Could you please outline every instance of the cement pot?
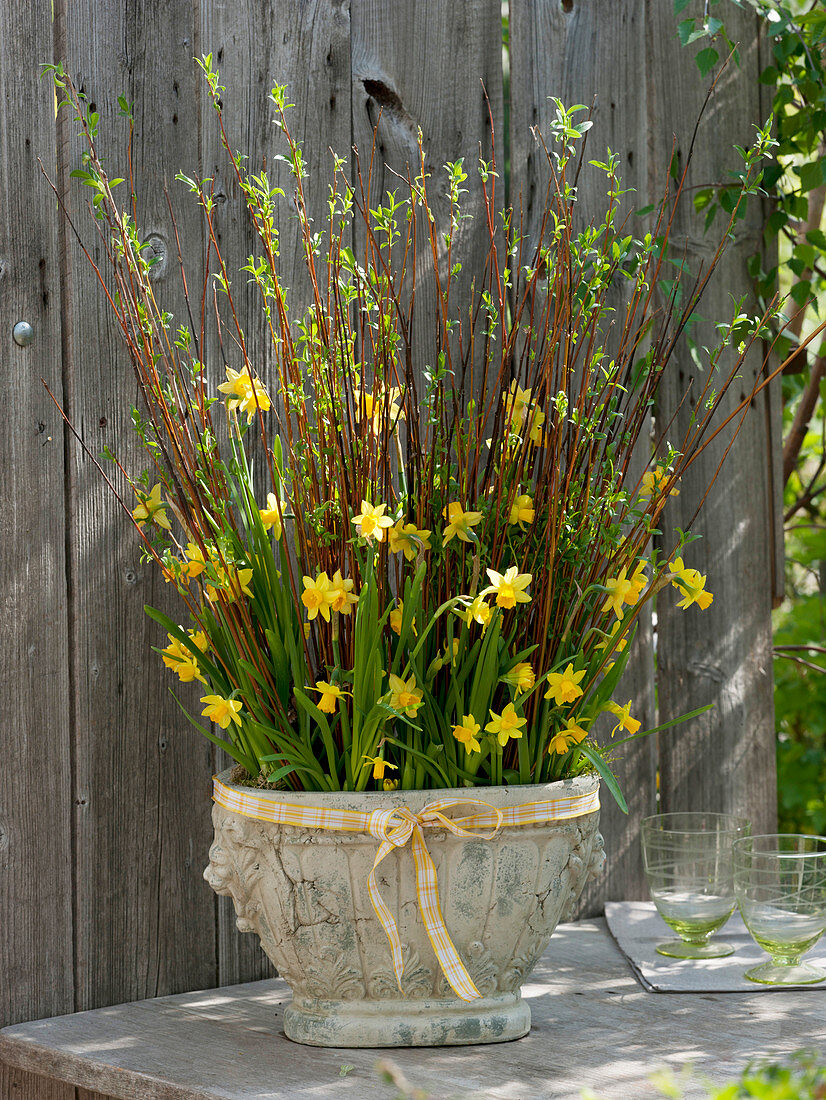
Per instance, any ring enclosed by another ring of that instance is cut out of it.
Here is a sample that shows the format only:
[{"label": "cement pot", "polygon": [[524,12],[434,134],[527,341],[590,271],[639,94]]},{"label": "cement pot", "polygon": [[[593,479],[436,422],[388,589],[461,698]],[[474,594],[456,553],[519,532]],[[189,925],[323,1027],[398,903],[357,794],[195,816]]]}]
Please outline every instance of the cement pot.
[{"label": "cement pot", "polygon": [[[337,1047],[393,1047],[501,1042],[522,1037],[530,1030],[530,1011],[519,990],[544,950],[557,923],[570,915],[586,881],[597,874],[604,862],[597,810],[575,818],[501,828],[493,840],[459,837],[442,828],[427,828],[423,835],[436,869],[441,908],[449,935],[481,996],[468,1002],[459,998],[446,982],[420,913],[411,848],[394,848],[377,868],[377,887],[397,922],[404,966],[401,991],[396,981],[387,934],[372,906],[367,887],[379,842],[367,832],[337,832],[279,824],[242,815],[215,802],[213,813],[215,837],[205,878],[216,892],[233,897],[239,930],[257,932],[263,949],[294,992],[283,1022],[287,1037],[303,1044]],[[522,804],[594,793],[599,781],[595,775],[544,785],[445,790],[348,793],[254,791],[256,799],[364,812],[405,806],[415,814],[437,799],[476,797],[504,811]],[[228,772],[218,778],[233,795],[252,793],[231,783]]]}]

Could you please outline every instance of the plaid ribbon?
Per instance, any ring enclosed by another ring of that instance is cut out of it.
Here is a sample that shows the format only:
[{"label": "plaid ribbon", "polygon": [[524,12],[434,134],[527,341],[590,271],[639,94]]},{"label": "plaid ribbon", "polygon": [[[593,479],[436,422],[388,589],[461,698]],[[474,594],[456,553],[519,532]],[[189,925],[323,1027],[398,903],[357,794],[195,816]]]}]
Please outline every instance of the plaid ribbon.
[{"label": "plaid ribbon", "polygon": [[[418,904],[432,946],[444,975],[456,994],[463,1000],[470,1001],[480,996],[448,933],[439,903],[436,870],[424,839],[424,828],[443,828],[460,837],[492,840],[502,827],[515,827],[553,820],[572,819],[599,809],[599,791],[562,797],[499,809],[479,799],[438,799],[416,812],[404,806],[365,812],[299,805],[266,798],[266,792],[230,787],[213,777],[213,800],[230,811],[259,820],[300,827],[368,833],[380,842],[368,880],[368,891],[373,908],[387,935],[391,949],[395,974],[400,988],[404,967],[400,937],[395,920],[379,892],[376,874],[379,865],[394,848],[402,848],[410,841],[415,870]],[[468,816],[450,818],[443,812],[452,808],[474,809]]]}]

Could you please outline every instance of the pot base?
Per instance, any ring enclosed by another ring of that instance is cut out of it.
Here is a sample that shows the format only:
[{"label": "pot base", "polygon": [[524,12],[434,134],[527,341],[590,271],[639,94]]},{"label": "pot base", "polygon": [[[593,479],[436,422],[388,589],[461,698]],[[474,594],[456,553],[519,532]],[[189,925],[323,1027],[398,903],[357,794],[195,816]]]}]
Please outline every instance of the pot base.
[{"label": "pot base", "polygon": [[436,999],[395,1001],[336,1001],[296,997],[284,1013],[284,1031],[289,1040],[306,1045],[349,1048],[370,1047],[403,1047],[484,1044],[516,1040],[528,1034],[531,1024],[530,1006],[516,993],[502,993],[469,1002]]}]

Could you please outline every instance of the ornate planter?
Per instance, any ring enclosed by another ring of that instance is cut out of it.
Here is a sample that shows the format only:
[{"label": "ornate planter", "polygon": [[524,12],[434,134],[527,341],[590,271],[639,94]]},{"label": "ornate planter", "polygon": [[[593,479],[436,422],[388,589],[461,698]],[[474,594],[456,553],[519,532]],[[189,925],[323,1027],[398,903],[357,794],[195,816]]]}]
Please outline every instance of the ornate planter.
[{"label": "ornate planter", "polygon": [[[575,818],[499,828],[494,839],[455,836],[445,828],[427,826],[422,833],[434,864],[445,926],[481,997],[468,1001],[458,998],[442,972],[422,918],[410,848],[394,848],[376,868],[376,884],[399,929],[404,969],[400,991],[394,971],[388,936],[372,905],[367,886],[379,843],[369,832],[338,832],[279,824],[246,816],[216,803],[213,810],[215,837],[205,878],[216,892],[233,897],[239,930],[257,932],[264,950],[293,991],[293,1002],[285,1011],[284,1026],[288,1038],[311,1045],[344,1047],[448,1045],[507,1041],[525,1036],[530,1028],[530,1011],[519,990],[543,951],[557,923],[570,914],[586,881],[598,872],[604,860],[596,810]],[[254,791],[266,801],[365,812],[402,806],[416,814],[434,800],[477,798],[504,811],[523,804],[594,793],[599,779],[590,775],[543,786],[520,786],[448,791],[336,793]],[[232,785],[226,773],[218,779],[233,793],[250,794],[248,789]],[[475,810],[458,808],[447,816],[463,816]]]}]

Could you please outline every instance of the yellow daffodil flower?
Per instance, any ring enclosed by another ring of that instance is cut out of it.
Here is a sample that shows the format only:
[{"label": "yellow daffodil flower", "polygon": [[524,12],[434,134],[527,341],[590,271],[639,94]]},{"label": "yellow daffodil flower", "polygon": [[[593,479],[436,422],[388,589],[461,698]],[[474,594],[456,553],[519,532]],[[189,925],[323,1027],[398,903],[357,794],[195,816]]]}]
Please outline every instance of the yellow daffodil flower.
[{"label": "yellow daffodil flower", "polygon": [[214,722],[224,729],[228,727],[231,721],[240,727],[242,723],[238,715],[242,707],[242,703],[237,700],[226,699],[217,695],[208,695],[201,698],[200,702],[207,704],[202,712],[203,716]]},{"label": "yellow daffodil flower", "polygon": [[626,602],[630,604],[636,603],[642,595],[648,582],[648,578],[645,572],[647,562],[639,561],[632,575],[628,578],[632,586],[631,590],[625,598]]},{"label": "yellow daffodil flower", "polygon": [[407,682],[398,676],[390,673],[389,677],[390,695],[390,705],[395,709],[405,714],[409,717],[414,717],[418,709],[423,703],[423,692],[416,685],[415,677],[411,676]]},{"label": "yellow daffodil flower", "polygon": [[206,559],[205,554],[198,545],[193,542],[188,542],[186,549],[186,556],[187,560],[181,564],[180,571],[182,576],[192,579],[200,575],[204,570],[206,566]]},{"label": "yellow daffodil flower", "polygon": [[[646,498],[650,497],[656,493],[661,493],[666,483],[673,474],[663,465],[658,464],[652,471],[648,471],[643,474],[639,494],[641,498]],[[675,486],[670,489],[669,496],[675,496],[679,495],[679,491]]]},{"label": "yellow daffodil flower", "polygon": [[623,603],[634,604],[638,598],[638,589],[639,581],[627,577],[627,566],[622,568],[617,577],[610,577],[605,580],[605,586],[608,591],[608,595],[602,608],[604,612],[612,609],[620,620],[623,615]]},{"label": "yellow daffodil flower", "polygon": [[528,431],[528,435],[531,442],[538,447],[543,447],[548,443],[543,428],[546,418],[545,413],[537,406],[530,412]]},{"label": "yellow daffodil flower", "polygon": [[405,524],[400,520],[394,526],[389,528],[387,533],[389,550],[394,553],[402,552],[407,561],[413,561],[420,552],[431,550],[430,541],[431,531],[417,529],[414,523]]},{"label": "yellow daffodil flower", "polygon": [[182,643],[170,634],[167,634],[170,644],[161,653],[164,665],[176,672],[182,682],[187,683],[196,680],[206,684],[205,678],[201,674],[197,660],[191,652],[184,647]]},{"label": "yellow daffodil flower", "polygon": [[677,557],[669,566],[672,584],[682,594],[683,599],[676,605],[684,610],[696,602],[702,610],[708,609],[713,600],[713,594],[705,590],[707,575],[701,575],[697,569],[685,566],[681,557]]},{"label": "yellow daffodil flower", "polygon": [[466,609],[464,617],[467,624],[469,625],[474,621],[482,626],[483,630],[487,628],[492,615],[492,609],[485,600],[483,595],[477,595]]},{"label": "yellow daffodil flower", "polygon": [[615,715],[619,720],[618,724],[614,728],[611,733],[612,738],[619,730],[626,731],[631,735],[636,734],[640,728],[641,722],[631,717],[630,710],[632,703],[631,699],[624,707],[611,700],[605,704],[604,709]]},{"label": "yellow daffodil flower", "polygon": [[399,601],[397,606],[390,612],[389,619],[389,624],[392,630],[398,635],[400,636],[403,616],[403,601]]},{"label": "yellow daffodil flower", "polygon": [[227,410],[232,411],[240,408],[247,416],[247,423],[251,422],[258,409],[266,413],[271,407],[271,401],[260,380],[252,376],[248,370],[237,372],[227,366],[226,371],[227,381],[218,386],[218,390],[227,395]]},{"label": "yellow daffodil flower", "polygon": [[471,715],[464,715],[461,723],[453,726],[452,731],[454,738],[459,742],[464,745],[466,753],[469,755],[473,752],[481,752],[481,745],[477,738],[481,728]]},{"label": "yellow daffodil flower", "polygon": [[486,724],[485,730],[490,733],[496,735],[500,746],[504,747],[510,738],[521,738],[524,731],[520,728],[526,724],[526,719],[518,715],[512,702],[508,703],[500,715],[490,709],[491,721]]},{"label": "yellow daffodil flower", "polygon": [[510,509],[509,522],[512,525],[518,524],[523,530],[523,523],[533,524],[535,517],[535,511],[532,498],[528,495],[521,495],[516,497]]},{"label": "yellow daffodil flower", "polygon": [[219,594],[223,594],[224,598],[229,602],[233,602],[238,598],[239,592],[251,598],[253,594],[248,587],[253,575],[253,568],[237,568],[233,566],[226,566],[219,562],[213,565],[216,574],[217,584],[208,583],[205,587],[207,599],[215,603],[219,598]]},{"label": "yellow daffodil flower", "polygon": [[569,663],[563,673],[551,672],[548,676],[548,688],[544,696],[545,699],[553,699],[557,705],[563,705],[573,702],[583,694],[583,689],[579,686],[586,673],[586,670],[574,671],[573,663]]},{"label": "yellow daffodil flower", "polygon": [[350,578],[343,579],[340,570],[337,570],[330,583],[330,588],[327,599],[333,611],[349,616],[352,612],[352,607],[358,603],[358,596],[353,593],[354,580]]},{"label": "yellow daffodil flower", "polygon": [[320,693],[321,697],[318,703],[318,708],[322,713],[332,714],[335,712],[337,705],[339,699],[343,697],[346,693],[336,685],[325,681],[317,681],[314,690]]},{"label": "yellow daffodil flower", "polygon": [[511,383],[509,391],[502,395],[505,411],[506,426],[509,431],[514,432],[521,426],[525,418],[527,407],[531,399],[531,389],[521,389],[515,379]]},{"label": "yellow daffodil flower", "polygon": [[[390,613],[389,622],[391,629],[400,636],[404,611],[404,605],[402,600],[398,600],[397,607]],[[417,636],[415,617],[411,625],[412,635]]]},{"label": "yellow daffodil flower", "polygon": [[394,764],[385,760],[378,756],[375,757],[363,756],[363,760],[369,765],[373,766],[372,778],[382,780],[385,778],[385,769],[389,769],[397,771],[398,767]]},{"label": "yellow daffodil flower", "polygon": [[374,432],[378,435],[381,427],[376,408],[377,403],[374,398],[372,393],[356,389],[353,395],[356,412],[361,418],[362,412],[367,420],[370,422]]},{"label": "yellow daffodil flower", "polygon": [[259,513],[264,529],[268,531],[272,530],[273,537],[277,540],[281,539],[283,531],[281,515],[283,511],[283,505],[279,511],[279,503],[274,493],[268,493],[266,507],[259,510]]},{"label": "yellow daffodil flower", "polygon": [[192,644],[204,653],[208,650],[210,645],[209,640],[204,631],[196,631],[194,632],[188,632],[188,637]]},{"label": "yellow daffodil flower", "polygon": [[569,719],[564,727],[553,736],[549,742],[548,753],[563,755],[575,744],[581,743],[587,736],[587,731],[576,723],[573,719]]},{"label": "yellow daffodil flower", "polygon": [[331,583],[326,571],[322,571],[315,579],[308,576],[303,577],[304,590],[301,594],[301,599],[308,612],[308,620],[314,620],[320,612],[325,621],[330,621],[330,612],[333,596]]},{"label": "yellow daffodil flower", "polygon": [[443,544],[446,545],[455,535],[461,541],[468,543],[474,540],[470,532],[472,528],[478,525],[482,518],[482,513],[475,511],[464,511],[461,504],[457,502],[450,502],[443,511],[443,516],[449,521],[443,532]]},{"label": "yellow daffodil flower", "polygon": [[156,483],[148,494],[139,489],[134,489],[139,502],[131,514],[140,528],[147,522],[152,522],[157,526],[165,530],[170,530],[171,526],[166,513],[167,503],[160,499],[161,487],[160,483]]},{"label": "yellow daffodil flower", "polygon": [[383,421],[386,413],[389,418],[390,431],[394,429],[398,421],[405,419],[405,414],[399,403],[402,397],[401,390],[397,387],[389,387],[387,391],[387,398],[385,399],[380,389],[376,394],[356,389],[354,395],[355,407],[360,416],[362,411],[371,425],[372,431],[377,435],[381,434],[384,426]]},{"label": "yellow daffodil flower", "polygon": [[530,663],[526,662],[518,662],[514,667],[507,672],[502,678],[503,681],[514,687],[517,695],[533,687],[535,682],[535,673]]},{"label": "yellow daffodil flower", "polygon": [[353,518],[353,523],[357,526],[359,534],[363,537],[369,539],[374,539],[378,542],[383,541],[385,530],[393,526],[393,520],[389,517],[384,515],[386,504],[371,506],[366,500],[361,501],[361,513]]},{"label": "yellow daffodil flower", "polygon": [[620,653],[626,648],[629,636],[625,635],[616,642],[616,636],[622,628],[622,622],[619,620],[613,623],[609,631],[607,632],[609,636],[602,640],[595,648],[599,650],[611,649],[614,652]]},{"label": "yellow daffodil flower", "polygon": [[518,574],[516,566],[511,566],[504,575],[488,568],[487,573],[492,585],[483,591],[483,595],[495,592],[497,606],[507,609],[514,608],[517,603],[525,603],[530,602],[531,597],[524,591],[532,581],[532,574]]},{"label": "yellow daffodil flower", "polygon": [[390,777],[386,777],[383,781],[383,790],[386,792],[392,791],[398,788],[399,784],[399,779],[391,779]]}]

